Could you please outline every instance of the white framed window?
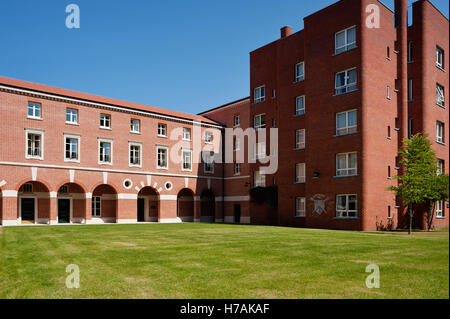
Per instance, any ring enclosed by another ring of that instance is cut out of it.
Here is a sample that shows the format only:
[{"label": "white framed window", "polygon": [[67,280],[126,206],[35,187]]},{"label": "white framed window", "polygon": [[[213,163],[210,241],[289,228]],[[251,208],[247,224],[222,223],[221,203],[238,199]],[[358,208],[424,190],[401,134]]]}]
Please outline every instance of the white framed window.
[{"label": "white framed window", "polygon": [[80,162],[80,137],[79,135],[69,134],[64,134],[64,161],[67,162]]},{"label": "white framed window", "polygon": [[28,102],[28,108],[27,117],[33,119],[41,119],[41,105],[40,103]]},{"label": "white framed window", "polygon": [[413,42],[411,41],[409,41],[407,45],[408,46],[407,51],[408,51],[407,54],[407,61],[409,62],[413,62]]},{"label": "white framed window", "polygon": [[387,99],[391,100],[389,99],[391,99],[390,90],[390,86],[387,86]]},{"label": "white framed window", "polygon": [[166,146],[162,146],[158,145],[157,148],[157,169],[168,169],[168,152],[169,148]]},{"label": "white framed window", "polygon": [[254,159],[256,160],[260,159],[264,159],[266,156],[266,143],[264,142],[259,142],[254,144]]},{"label": "white framed window", "polygon": [[305,217],[306,207],[306,201],[305,197],[296,197],[295,202],[295,217]]},{"label": "white framed window", "polygon": [[25,155],[25,159],[35,159],[44,160],[44,131],[35,129],[25,129],[26,146]]},{"label": "white framed window", "polygon": [[192,171],[192,150],[190,149],[182,149],[182,171]]},{"label": "white framed window", "polygon": [[255,171],[254,174],[254,187],[265,187],[266,183],[266,176],[263,172],[259,171]]},{"label": "white framed window", "polygon": [[23,192],[26,193],[33,193],[33,184],[29,183],[27,183],[23,185]]},{"label": "white framed window", "polygon": [[129,142],[129,166],[132,167],[142,167],[142,143],[134,142]]},{"label": "white framed window", "polygon": [[437,121],[436,124],[436,141],[440,143],[444,143],[445,139],[444,138],[444,123]]},{"label": "white framed window", "polygon": [[436,47],[436,66],[442,69],[444,69],[444,50],[441,48],[437,46]]},{"label": "white framed window", "polygon": [[357,130],[357,110],[348,110],[350,111],[341,112],[336,114],[336,134],[337,136],[344,135],[356,132]]},{"label": "white framed window", "polygon": [[436,201],[436,217],[439,218],[444,218],[443,209],[444,204],[443,201]]},{"label": "white framed window", "polygon": [[413,101],[413,79],[408,79],[408,101]]},{"label": "white framed window", "polygon": [[306,173],[305,175],[306,168],[306,164],[304,163],[297,163],[295,166],[295,183],[305,183],[306,181]]},{"label": "white framed window", "polygon": [[234,175],[240,175],[241,171],[241,167],[240,163],[235,163],[234,166]]},{"label": "white framed window", "polygon": [[111,127],[111,116],[108,114],[102,114],[104,113],[100,114],[100,128],[106,129],[110,129]]},{"label": "white framed window", "polygon": [[92,199],[92,217],[101,217],[101,198],[98,196],[93,196]]},{"label": "white framed window", "polygon": [[295,65],[295,82],[299,82],[304,80],[305,78],[304,62],[300,62]]},{"label": "white framed window", "polygon": [[182,139],[185,141],[190,141],[191,139],[191,129],[189,128],[183,128],[183,132],[182,132],[183,134]]},{"label": "white framed window", "polygon": [[335,94],[338,95],[354,91],[357,89],[357,77],[356,68],[346,70],[342,71],[335,74]]},{"label": "white framed window", "polygon": [[355,152],[352,152],[348,153],[340,153],[336,155],[336,176],[350,176],[357,175],[357,153]]},{"label": "white framed window", "polygon": [[98,164],[103,165],[103,164],[112,165],[112,160],[113,160],[112,156],[113,152],[113,140],[109,139],[98,138]]},{"label": "white framed window", "polygon": [[337,195],[336,198],[336,217],[339,218],[357,218],[358,216],[357,203],[357,195],[355,194],[348,194],[343,195]]},{"label": "white framed window", "polygon": [[437,169],[437,173],[435,174],[439,175],[443,174],[445,171],[445,161],[441,159],[437,159],[437,164],[436,162]]},{"label": "white framed window", "polygon": [[205,131],[205,143],[210,144],[212,144],[213,136],[212,132],[208,131]]},{"label": "white framed window", "polygon": [[136,119],[130,119],[130,132],[133,133],[140,133],[140,120]]},{"label": "white framed window", "polygon": [[261,86],[254,89],[254,103],[257,103],[265,101],[265,86]]},{"label": "white framed window", "polygon": [[335,54],[338,54],[352,49],[356,47],[356,28],[357,27],[353,26],[335,33]]},{"label": "white framed window", "polygon": [[66,123],[71,124],[77,124],[78,122],[78,110],[69,108],[67,108],[66,111]]},{"label": "white framed window", "polygon": [[240,150],[240,139],[237,137],[235,137],[234,140],[234,150],[236,151]]},{"label": "white framed window", "polygon": [[436,104],[442,107],[445,107],[445,102],[444,87],[441,85],[437,83],[436,86]]},{"label": "white framed window", "polygon": [[210,151],[204,151],[202,157],[203,157],[204,165],[204,172],[207,173],[214,173],[214,152]]},{"label": "white framed window", "polygon": [[295,110],[295,115],[297,116],[305,114],[305,95],[296,97]]},{"label": "white framed window", "polygon": [[254,116],[254,128],[257,129],[261,129],[266,127],[266,123],[265,114],[259,114]]},{"label": "white framed window", "polygon": [[299,129],[295,131],[295,149],[297,150],[304,149],[305,147],[305,129]]},{"label": "white framed window", "polygon": [[163,123],[158,123],[158,128],[157,135],[160,137],[167,137],[167,125]]},{"label": "white framed window", "polygon": [[235,117],[234,115],[234,126],[240,126],[240,115],[236,115]]}]

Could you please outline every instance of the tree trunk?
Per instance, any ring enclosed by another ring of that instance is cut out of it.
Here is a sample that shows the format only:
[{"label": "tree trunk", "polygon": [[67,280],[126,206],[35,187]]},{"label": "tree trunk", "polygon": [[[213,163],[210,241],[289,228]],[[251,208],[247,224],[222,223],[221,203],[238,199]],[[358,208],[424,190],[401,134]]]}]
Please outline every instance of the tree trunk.
[{"label": "tree trunk", "polygon": [[427,230],[430,231],[433,223],[433,218],[434,218],[436,202],[431,200],[428,206],[428,210],[429,210],[427,218]]},{"label": "tree trunk", "polygon": [[413,216],[414,212],[412,208],[413,207],[408,207],[409,217],[410,217],[409,220],[409,227],[408,234],[411,235],[412,231]]}]

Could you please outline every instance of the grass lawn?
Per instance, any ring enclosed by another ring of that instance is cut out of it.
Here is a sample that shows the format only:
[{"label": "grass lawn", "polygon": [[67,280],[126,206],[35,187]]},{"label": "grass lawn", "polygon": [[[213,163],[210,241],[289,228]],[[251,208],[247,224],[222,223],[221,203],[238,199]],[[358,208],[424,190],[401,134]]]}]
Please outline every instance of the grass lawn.
[{"label": "grass lawn", "polygon": [[[82,226],[0,227],[0,298],[449,298],[449,232],[420,232],[409,236],[405,233],[370,233],[258,226],[187,223],[182,224],[102,225]],[[366,289],[366,265],[376,263],[380,268],[380,289]],[[80,289],[66,289],[66,266],[70,264],[77,264],[80,268]]]}]

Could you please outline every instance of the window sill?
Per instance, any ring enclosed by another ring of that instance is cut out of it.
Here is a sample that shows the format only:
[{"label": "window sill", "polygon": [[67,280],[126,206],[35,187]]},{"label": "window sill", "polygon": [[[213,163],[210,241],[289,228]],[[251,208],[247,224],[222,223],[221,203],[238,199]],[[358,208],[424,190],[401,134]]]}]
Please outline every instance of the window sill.
[{"label": "window sill", "polygon": [[131,131],[129,132],[132,134],[141,135],[141,132]]},{"label": "window sill", "polygon": [[445,216],[441,217],[436,216],[436,219],[446,219],[446,217]]},{"label": "window sill", "polygon": [[66,121],[65,124],[70,125],[79,126],[80,124],[76,122],[70,122]]},{"label": "window sill", "polygon": [[294,216],[294,218],[306,218],[306,216]]},{"label": "window sill", "polygon": [[303,116],[306,114],[304,113],[302,114],[294,114],[293,116],[294,118]]},{"label": "window sill", "polygon": [[27,116],[27,119],[33,120],[37,120],[41,121],[44,120],[40,117],[37,117]]},{"label": "window sill", "polygon": [[305,147],[301,148],[294,148],[294,152],[295,151],[305,150]]},{"label": "window sill", "polygon": [[337,56],[343,54],[347,52],[349,52],[358,48],[358,46],[354,45],[356,46],[352,48],[344,51],[342,52],[336,53],[336,52],[332,54],[332,57]]},{"label": "window sill", "polygon": [[135,165],[129,164],[129,167],[132,168],[142,168],[142,165]]},{"label": "window sill", "polygon": [[334,97],[344,95],[358,91],[358,89],[356,89],[354,90],[342,93],[336,93],[332,95]]},{"label": "window sill", "polygon": [[302,182],[295,182],[293,183],[297,185],[300,184],[306,184],[306,181]]},{"label": "window sill", "polygon": [[214,143],[210,142],[206,142],[205,140],[205,144],[212,145]]},{"label": "window sill", "polygon": [[386,60],[391,61],[391,58],[390,57],[386,57]]},{"label": "window sill", "polygon": [[192,169],[183,169],[180,171],[187,172],[192,172]]},{"label": "window sill", "polygon": [[264,100],[257,101],[253,101],[252,105],[253,103],[253,105],[265,102],[265,98]]},{"label": "window sill", "polygon": [[100,126],[99,128],[105,130],[113,130],[109,127],[104,127]]},{"label": "window sill", "polygon": [[157,137],[162,138],[169,138],[165,135],[159,135],[158,133]]},{"label": "window sill", "polygon": [[438,65],[436,65],[436,69],[437,68],[443,72],[446,73],[446,70],[440,66]]},{"label": "window sill", "polygon": [[158,170],[168,170],[168,167],[157,167]]},{"label": "window sill", "polygon": [[360,132],[356,131],[355,132],[351,132],[342,134],[336,134],[332,136],[334,137],[339,137],[351,135],[357,134]]},{"label": "window sill", "polygon": [[303,82],[306,80],[304,78],[299,80],[294,80],[293,84],[297,84],[298,83]]},{"label": "window sill", "polygon": [[45,159],[42,157],[33,157],[29,156],[24,159],[31,160],[38,160],[42,161]]},{"label": "window sill", "polygon": [[337,175],[332,178],[343,178],[352,177],[356,177],[359,175],[357,174],[354,174],[350,175]]},{"label": "window sill", "polygon": [[410,64],[416,62],[413,60],[409,60],[411,61],[407,61],[407,64]]},{"label": "window sill", "polygon": [[204,171],[205,174],[214,174],[214,172],[210,172]]},{"label": "window sill", "polygon": [[436,141],[436,143],[442,145],[442,146],[446,146],[446,144],[444,142]]},{"label": "window sill", "polygon": [[392,138],[391,137],[387,137],[388,140],[392,140]]},{"label": "window sill", "polygon": [[446,109],[445,105],[441,105],[436,103],[437,106],[443,109]]},{"label": "window sill", "polygon": [[112,166],[112,163],[104,162],[98,162],[98,165],[107,165]]},{"label": "window sill", "polygon": [[182,139],[182,141],[188,142],[192,142],[191,141],[190,139]]},{"label": "window sill", "polygon": [[357,220],[360,218],[356,217],[334,217],[335,220]]},{"label": "window sill", "polygon": [[64,159],[64,162],[69,163],[80,163],[80,160],[74,160],[68,159]]}]

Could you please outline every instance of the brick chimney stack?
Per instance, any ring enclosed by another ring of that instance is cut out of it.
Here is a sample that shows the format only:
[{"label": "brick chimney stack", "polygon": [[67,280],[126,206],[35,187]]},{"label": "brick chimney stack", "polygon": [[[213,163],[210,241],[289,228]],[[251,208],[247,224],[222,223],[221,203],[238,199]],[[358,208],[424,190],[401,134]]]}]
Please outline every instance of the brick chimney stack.
[{"label": "brick chimney stack", "polygon": [[285,38],[291,35],[292,33],[292,27],[288,26],[284,26],[284,27],[280,29],[281,37],[281,38]]}]

